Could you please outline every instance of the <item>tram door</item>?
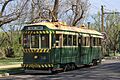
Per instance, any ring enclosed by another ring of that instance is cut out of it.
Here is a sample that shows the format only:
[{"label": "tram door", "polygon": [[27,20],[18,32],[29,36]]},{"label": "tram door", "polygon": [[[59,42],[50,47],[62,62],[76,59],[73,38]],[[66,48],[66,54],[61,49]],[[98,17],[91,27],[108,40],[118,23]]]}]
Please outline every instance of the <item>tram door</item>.
[{"label": "tram door", "polygon": [[56,38],[55,45],[56,43],[54,51],[55,53],[54,52],[54,57],[55,61],[53,62],[57,63],[61,63],[61,59],[62,49],[62,41],[63,37],[62,39],[62,34],[56,34]]}]

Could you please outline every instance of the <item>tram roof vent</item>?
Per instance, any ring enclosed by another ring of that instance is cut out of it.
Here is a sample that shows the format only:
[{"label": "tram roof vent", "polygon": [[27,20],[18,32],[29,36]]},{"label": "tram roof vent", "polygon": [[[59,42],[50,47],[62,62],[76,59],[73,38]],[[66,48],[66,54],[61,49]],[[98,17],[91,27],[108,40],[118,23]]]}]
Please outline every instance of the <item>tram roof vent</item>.
[{"label": "tram roof vent", "polygon": [[59,25],[55,25],[55,27],[59,27]]},{"label": "tram roof vent", "polygon": [[80,27],[81,28],[85,28],[86,29],[87,28],[85,24],[81,24]]}]

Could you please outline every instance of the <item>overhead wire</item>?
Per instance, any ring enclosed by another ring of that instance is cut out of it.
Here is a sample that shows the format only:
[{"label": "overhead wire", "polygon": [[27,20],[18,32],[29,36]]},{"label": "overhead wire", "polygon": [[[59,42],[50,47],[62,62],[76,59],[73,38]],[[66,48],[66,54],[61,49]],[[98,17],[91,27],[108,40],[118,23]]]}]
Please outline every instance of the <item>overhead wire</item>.
[{"label": "overhead wire", "polygon": [[112,6],[103,0],[100,0],[102,4],[104,3],[110,6]]}]

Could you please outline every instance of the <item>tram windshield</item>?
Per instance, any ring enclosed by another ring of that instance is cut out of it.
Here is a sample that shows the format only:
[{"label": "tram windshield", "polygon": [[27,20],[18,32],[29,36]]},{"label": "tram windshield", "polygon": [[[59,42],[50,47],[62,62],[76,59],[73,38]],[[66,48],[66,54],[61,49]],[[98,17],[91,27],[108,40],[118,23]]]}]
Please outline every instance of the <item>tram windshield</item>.
[{"label": "tram windshield", "polygon": [[36,35],[24,35],[23,38],[23,44],[24,48],[49,48],[49,34],[38,34]]}]

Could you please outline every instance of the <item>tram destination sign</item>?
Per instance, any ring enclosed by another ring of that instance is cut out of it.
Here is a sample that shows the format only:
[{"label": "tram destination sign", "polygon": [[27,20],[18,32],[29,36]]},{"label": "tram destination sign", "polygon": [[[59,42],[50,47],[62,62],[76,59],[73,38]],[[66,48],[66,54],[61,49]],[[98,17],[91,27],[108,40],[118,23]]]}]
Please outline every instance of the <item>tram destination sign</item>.
[{"label": "tram destination sign", "polygon": [[27,26],[26,30],[43,30],[44,28],[44,26]]}]

